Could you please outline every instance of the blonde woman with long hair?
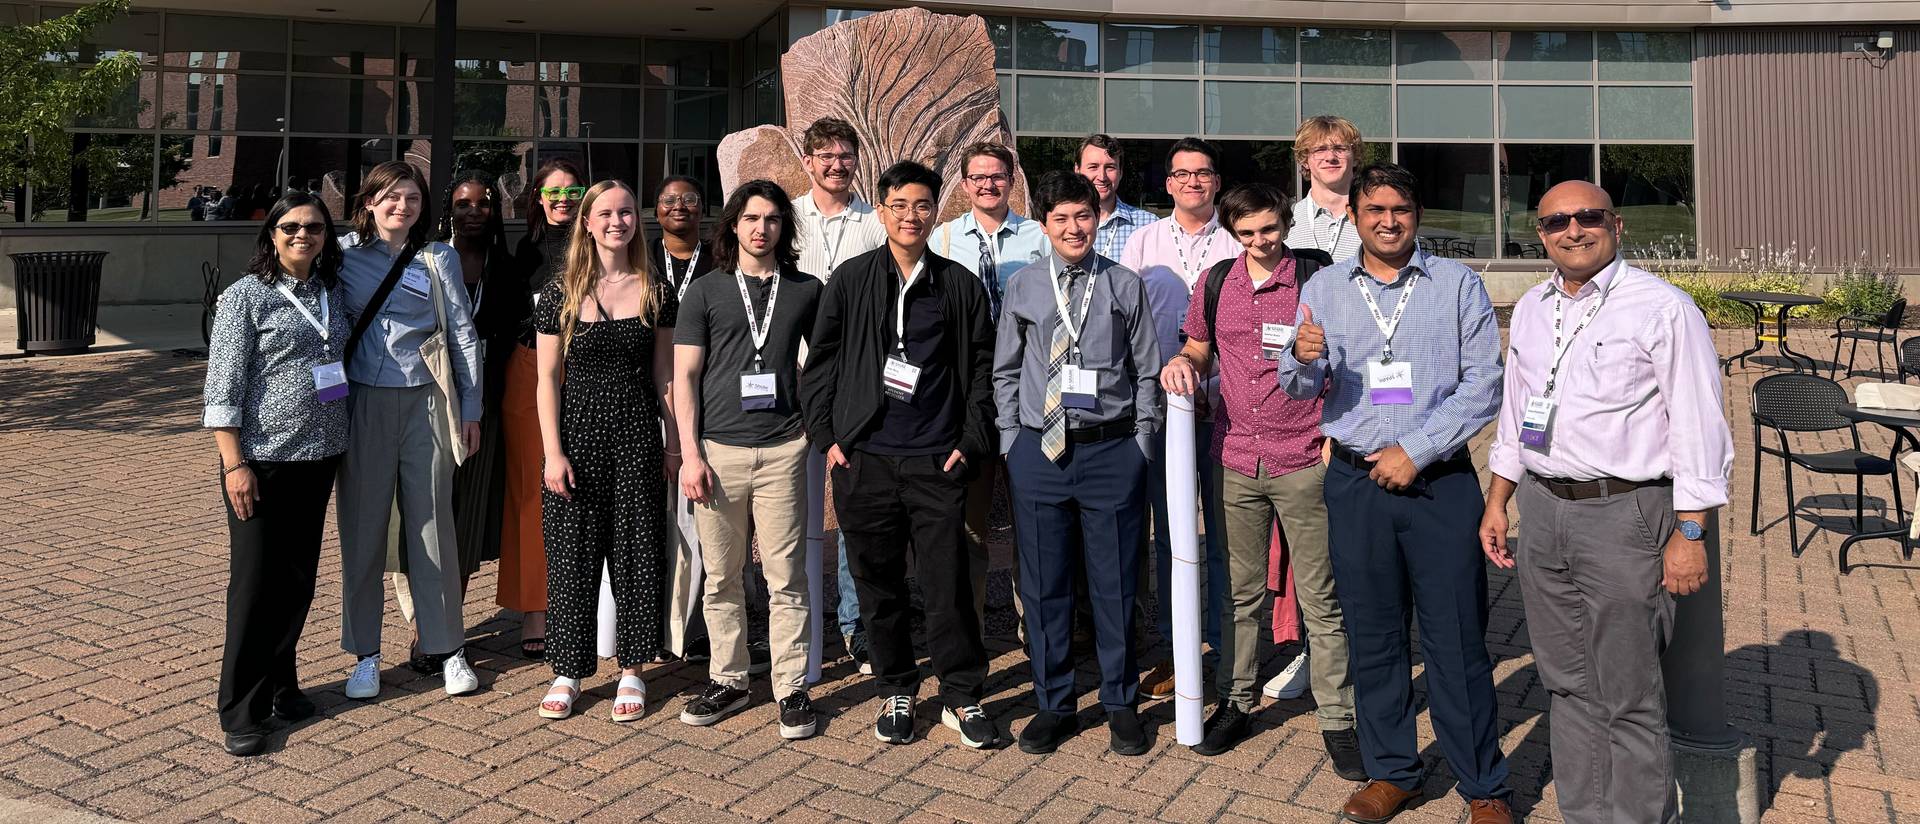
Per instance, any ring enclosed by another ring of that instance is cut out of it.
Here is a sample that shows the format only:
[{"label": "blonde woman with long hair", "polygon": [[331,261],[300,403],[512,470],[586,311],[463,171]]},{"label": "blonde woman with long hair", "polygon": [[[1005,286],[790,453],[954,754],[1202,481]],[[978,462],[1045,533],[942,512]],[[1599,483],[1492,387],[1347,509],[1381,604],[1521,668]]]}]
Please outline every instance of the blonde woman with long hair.
[{"label": "blonde woman with long hair", "polygon": [[615,721],[633,721],[644,715],[647,695],[638,668],[658,655],[663,626],[666,561],[666,480],[677,477],[680,451],[669,396],[676,297],[649,264],[634,191],[618,181],[603,181],[586,191],[563,269],[543,290],[535,311],[538,364],[537,397],[544,455],[543,529],[547,558],[548,618],[547,657],[557,677],[538,709],[543,718],[567,718],[584,679],[596,672],[596,608],[603,563],[607,570],[615,602],[617,651],[621,674],[611,714]]}]

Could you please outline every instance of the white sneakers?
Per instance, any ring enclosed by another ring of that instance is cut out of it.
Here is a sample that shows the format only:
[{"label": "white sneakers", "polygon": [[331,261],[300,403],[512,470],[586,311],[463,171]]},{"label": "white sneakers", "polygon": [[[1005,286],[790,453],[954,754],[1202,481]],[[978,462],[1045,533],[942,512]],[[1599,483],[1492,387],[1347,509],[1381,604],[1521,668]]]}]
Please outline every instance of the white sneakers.
[{"label": "white sneakers", "polygon": [[1263,696],[1279,700],[1289,700],[1299,698],[1306,694],[1310,686],[1310,669],[1305,648],[1279,673],[1265,684],[1262,689]]},{"label": "white sneakers", "polygon": [[477,676],[465,658],[463,650],[455,653],[445,660],[442,671],[445,691],[450,697],[478,691],[480,685]]},{"label": "white sneakers", "polygon": [[359,659],[345,686],[345,695],[350,698],[365,699],[377,696],[380,688],[380,678],[379,667],[381,656],[377,653]]}]

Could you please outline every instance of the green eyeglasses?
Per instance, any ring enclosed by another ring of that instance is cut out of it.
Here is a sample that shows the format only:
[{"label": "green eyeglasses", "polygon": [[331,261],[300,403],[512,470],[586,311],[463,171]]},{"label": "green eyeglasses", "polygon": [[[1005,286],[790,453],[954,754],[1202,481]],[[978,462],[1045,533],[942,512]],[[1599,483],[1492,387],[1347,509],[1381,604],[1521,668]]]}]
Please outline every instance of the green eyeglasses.
[{"label": "green eyeglasses", "polygon": [[586,192],[586,186],[570,186],[568,187],[543,187],[539,190],[541,195],[548,200],[580,200]]}]

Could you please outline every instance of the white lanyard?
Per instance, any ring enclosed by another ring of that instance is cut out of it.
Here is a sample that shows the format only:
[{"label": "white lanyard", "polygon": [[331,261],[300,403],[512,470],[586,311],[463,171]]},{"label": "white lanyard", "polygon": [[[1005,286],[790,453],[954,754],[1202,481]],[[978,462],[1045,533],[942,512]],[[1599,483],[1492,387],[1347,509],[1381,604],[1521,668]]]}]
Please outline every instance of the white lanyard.
[{"label": "white lanyard", "polygon": [[832,243],[827,243],[827,223],[834,219],[824,215],[819,215],[819,231],[827,256],[827,271],[823,277],[830,278],[833,270],[837,264],[839,250],[843,244],[845,234],[852,217],[852,205],[850,202],[840,215],[836,216],[840,221],[839,231]]},{"label": "white lanyard", "polygon": [[1058,281],[1057,269],[1058,257],[1049,254],[1049,282],[1060,317],[1060,321],[1068,336],[1077,361],[1080,348],[1079,342],[1085,329],[1086,320],[1099,268],[1087,270],[1088,278],[1079,307],[1080,326],[1076,329],[1072,316],[1069,314],[1065,295]]},{"label": "white lanyard", "polygon": [[330,309],[328,293],[324,287],[319,292],[320,315],[317,319],[297,297],[291,288],[284,281],[277,284],[279,290],[300,314],[319,334],[324,344],[330,338]]},{"label": "white lanyard", "polygon": [[924,254],[921,259],[917,261],[899,291],[896,303],[896,351],[904,352],[904,318],[909,292],[911,288],[917,281],[925,266]]},{"label": "white lanyard", "polygon": [[[1168,224],[1174,247],[1179,258],[1182,276],[1189,288],[1195,284],[1206,265],[1206,261],[1202,259],[1200,269],[1190,268],[1184,234],[1180,228],[1177,220],[1170,220]],[[1209,222],[1207,229],[1201,234],[1199,242],[1196,246],[1203,248],[1210,244],[1211,235],[1220,227],[1214,222]],[[1196,251],[1196,257],[1200,254]]]},{"label": "white lanyard", "polygon": [[[694,275],[701,255],[701,245],[697,241],[694,246],[685,271],[685,276],[678,285],[676,296],[677,300],[684,301],[684,295]],[[671,280],[674,259],[667,250],[664,238],[662,238],[661,245],[663,260],[667,268],[666,276]]]},{"label": "white lanyard", "polygon": [[1392,344],[1392,337],[1409,303],[1418,281],[1417,277],[1403,271],[1402,277],[1406,279],[1406,288],[1390,320],[1383,316],[1375,299],[1361,278],[1355,278],[1353,282],[1360,291],[1374,321],[1384,337],[1381,363],[1391,363],[1393,359]]},{"label": "white lanyard", "polygon": [[755,350],[756,365],[762,362],[762,352],[771,330],[771,322],[777,300],[780,278],[777,272],[772,276],[764,323],[755,315],[748,290],[747,279],[742,270],[736,269],[736,279],[750,327],[750,333]]},{"label": "white lanyard", "polygon": [[1309,205],[1309,228],[1313,236],[1316,247],[1334,255],[1347,220],[1345,216],[1340,217],[1333,230],[1333,237],[1330,242],[1322,240],[1317,219],[1320,208],[1316,205]]},{"label": "white lanyard", "polygon": [[1558,370],[1564,357],[1579,333],[1585,329],[1603,305],[1606,297],[1604,292],[1596,296],[1595,300],[1572,331],[1562,339],[1564,316],[1564,303],[1563,296],[1557,287],[1549,287],[1555,290],[1554,313],[1554,357],[1549,369],[1543,397],[1551,397],[1555,388]]}]

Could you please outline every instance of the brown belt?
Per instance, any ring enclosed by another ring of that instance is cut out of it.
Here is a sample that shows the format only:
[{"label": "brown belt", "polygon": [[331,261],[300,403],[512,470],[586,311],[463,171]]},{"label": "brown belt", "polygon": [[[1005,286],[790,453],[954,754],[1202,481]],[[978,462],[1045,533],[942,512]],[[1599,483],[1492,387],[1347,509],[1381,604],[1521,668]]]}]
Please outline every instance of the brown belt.
[{"label": "brown belt", "polygon": [[1645,481],[1633,481],[1614,478],[1605,478],[1587,481],[1576,481],[1529,475],[1549,493],[1566,500],[1573,501],[1607,497],[1647,487],[1663,487],[1672,485],[1672,479],[1664,478]]}]

